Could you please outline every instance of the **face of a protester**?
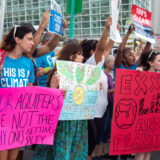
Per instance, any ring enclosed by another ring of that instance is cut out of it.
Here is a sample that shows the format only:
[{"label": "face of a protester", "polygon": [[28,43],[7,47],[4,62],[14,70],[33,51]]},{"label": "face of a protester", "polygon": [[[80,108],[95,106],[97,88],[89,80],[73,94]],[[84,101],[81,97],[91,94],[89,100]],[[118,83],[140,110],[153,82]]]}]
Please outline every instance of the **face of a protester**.
[{"label": "face of a protester", "polygon": [[75,57],[74,62],[82,63],[84,58],[82,54],[82,52],[78,52],[76,55],[76,59]]},{"label": "face of a protester", "polygon": [[153,62],[150,62],[151,69],[152,68],[154,69],[152,70],[159,71],[160,71],[160,55],[158,54],[155,58]]},{"label": "face of a protester", "polygon": [[110,70],[113,70],[113,68],[115,60],[116,59],[112,58],[107,66]]},{"label": "face of a protester", "polygon": [[23,38],[24,39],[19,39],[18,42],[19,47],[21,48],[24,53],[30,52],[32,48],[32,47],[34,44],[33,40],[33,36],[32,33],[30,33],[26,34]]},{"label": "face of a protester", "polygon": [[126,63],[129,65],[134,65],[136,60],[135,54],[133,50],[130,50],[124,54],[124,58]]}]

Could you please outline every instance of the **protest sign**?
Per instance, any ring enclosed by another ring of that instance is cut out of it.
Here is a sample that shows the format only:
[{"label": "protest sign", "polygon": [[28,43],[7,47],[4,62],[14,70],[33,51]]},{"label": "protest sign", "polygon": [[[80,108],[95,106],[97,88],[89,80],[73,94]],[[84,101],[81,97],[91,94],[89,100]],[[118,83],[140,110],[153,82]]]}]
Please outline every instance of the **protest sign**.
[{"label": "protest sign", "polygon": [[119,31],[117,30],[117,26],[118,22],[119,12],[121,0],[112,0],[111,2],[112,10],[111,15],[113,20],[112,22],[110,34],[110,37],[113,41],[121,43],[122,41]]},{"label": "protest sign", "polygon": [[22,87],[20,88],[1,88],[0,91],[0,150],[5,150],[35,144],[42,144],[53,145],[53,138],[63,103],[63,99],[62,90],[55,89],[51,88],[39,87]]},{"label": "protest sign", "polygon": [[155,151],[160,149],[160,74],[152,72],[142,72],[131,70],[117,69],[116,74],[116,80],[114,106],[113,116],[111,137],[110,152],[111,155],[116,155],[137,153]]},{"label": "protest sign", "polygon": [[132,21],[135,26],[135,32],[136,36],[147,41],[151,43],[155,43],[155,41],[153,35],[151,33],[151,19],[152,13],[148,11],[133,4],[132,7],[131,11],[131,15]]},{"label": "protest sign", "polygon": [[57,67],[58,73],[60,76],[60,88],[62,89],[66,89],[67,91],[66,98],[65,98],[63,107],[61,112],[60,119],[61,120],[75,120],[92,119],[94,118],[95,106],[97,100],[99,87],[99,81],[101,73],[101,71],[100,67],[95,66],[91,65],[87,65],[73,62],[61,61],[57,61]]},{"label": "protest sign", "polygon": [[0,77],[1,77],[3,70],[4,65],[4,61],[6,53],[4,50],[0,49]]},{"label": "protest sign", "polygon": [[49,24],[49,32],[55,33],[59,35],[60,36],[62,36],[63,26],[63,19],[60,7],[54,0],[51,1],[51,6],[50,15],[51,13]]}]

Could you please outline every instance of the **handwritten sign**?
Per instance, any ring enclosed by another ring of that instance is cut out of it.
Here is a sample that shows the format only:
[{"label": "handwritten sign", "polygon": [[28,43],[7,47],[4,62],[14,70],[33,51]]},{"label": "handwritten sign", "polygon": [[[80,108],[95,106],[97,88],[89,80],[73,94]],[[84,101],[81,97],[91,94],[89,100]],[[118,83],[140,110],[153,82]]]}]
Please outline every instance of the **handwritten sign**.
[{"label": "handwritten sign", "polygon": [[139,73],[141,72],[131,70],[117,69],[116,76],[115,96],[113,117],[112,126],[111,138],[110,153],[112,155],[116,155],[136,153],[147,152],[153,151],[160,150],[160,73],[146,72]]},{"label": "handwritten sign", "polygon": [[131,12],[131,16],[133,23],[135,26],[136,27],[135,32],[136,36],[150,42],[151,43],[155,43],[155,40],[152,34],[151,33],[151,19],[152,13],[148,11],[133,4],[132,7]]},{"label": "handwritten sign", "polygon": [[0,150],[10,149],[29,145],[36,144],[44,144],[53,145],[53,138],[61,110],[63,103],[63,98],[62,91],[57,89],[48,88],[42,87],[24,87],[20,88],[1,88],[0,91]]},{"label": "handwritten sign", "polygon": [[72,62],[62,61],[57,61],[57,65],[58,73],[60,76],[60,87],[61,89],[65,89],[67,90],[67,94],[64,103],[60,117],[60,120],[75,120],[92,119],[94,118],[95,106],[97,99],[98,96],[99,82],[101,71],[100,67]]},{"label": "handwritten sign", "polygon": [[63,24],[63,20],[62,15],[55,11],[56,10],[51,9],[50,12],[50,14],[53,16],[50,17],[49,26],[49,32],[52,32],[58,34],[60,36],[62,36]]},{"label": "handwritten sign", "polygon": [[0,77],[1,77],[4,65],[4,61],[6,53],[4,50],[0,49]]},{"label": "handwritten sign", "polygon": [[112,9],[112,13],[111,11],[112,15],[111,13],[113,20],[111,27],[110,37],[113,41],[121,43],[122,41],[119,31],[117,30],[117,26],[118,22],[119,12],[121,0],[112,0],[111,3]]}]

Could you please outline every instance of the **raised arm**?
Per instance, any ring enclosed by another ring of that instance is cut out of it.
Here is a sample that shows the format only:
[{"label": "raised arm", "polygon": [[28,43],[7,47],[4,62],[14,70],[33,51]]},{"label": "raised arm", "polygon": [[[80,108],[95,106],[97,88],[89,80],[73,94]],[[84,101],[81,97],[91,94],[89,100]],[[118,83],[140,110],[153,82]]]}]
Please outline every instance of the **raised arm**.
[{"label": "raised arm", "polygon": [[[106,48],[104,52],[104,56],[106,59],[109,55],[113,47],[114,43],[115,42],[111,39],[110,38],[106,45]],[[118,31],[120,31],[120,25],[118,23],[117,26]]]},{"label": "raised arm", "polygon": [[119,68],[122,63],[123,57],[123,49],[124,49],[128,39],[133,30],[135,30],[134,26],[135,25],[131,24],[127,32],[122,41],[122,42],[119,47],[117,51],[116,59],[115,60],[115,64],[116,68]]},{"label": "raised arm", "polygon": [[95,54],[95,58],[96,64],[103,59],[102,58],[102,57],[106,48],[106,42],[109,29],[112,24],[112,17],[108,17],[110,18],[107,18],[104,30],[98,43],[96,49]]},{"label": "raised arm", "polygon": [[[60,38],[60,36],[56,34],[53,34],[52,38],[47,42],[44,46],[37,48],[37,56],[36,54],[37,57],[47,54],[53,50],[55,49],[59,42]],[[63,31],[67,26],[67,22],[64,18],[63,21]]]},{"label": "raised arm", "polygon": [[44,14],[42,18],[41,24],[40,25],[37,31],[34,36],[33,40],[34,42],[34,46],[33,46],[31,51],[30,54],[32,55],[35,51],[37,47],[40,42],[42,34],[47,25],[48,25],[50,16],[52,16],[50,14],[50,10],[47,10]]}]

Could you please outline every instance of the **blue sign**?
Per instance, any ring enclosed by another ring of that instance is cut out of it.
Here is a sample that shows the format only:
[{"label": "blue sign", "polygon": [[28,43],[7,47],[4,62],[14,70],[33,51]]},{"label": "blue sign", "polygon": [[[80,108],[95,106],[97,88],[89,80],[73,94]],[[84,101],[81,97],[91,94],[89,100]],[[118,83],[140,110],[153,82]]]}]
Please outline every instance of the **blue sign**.
[{"label": "blue sign", "polygon": [[49,26],[49,32],[52,32],[57,34],[61,36],[62,36],[63,24],[63,19],[62,15],[61,15],[52,9],[51,8],[50,14],[53,16],[50,17]]}]

